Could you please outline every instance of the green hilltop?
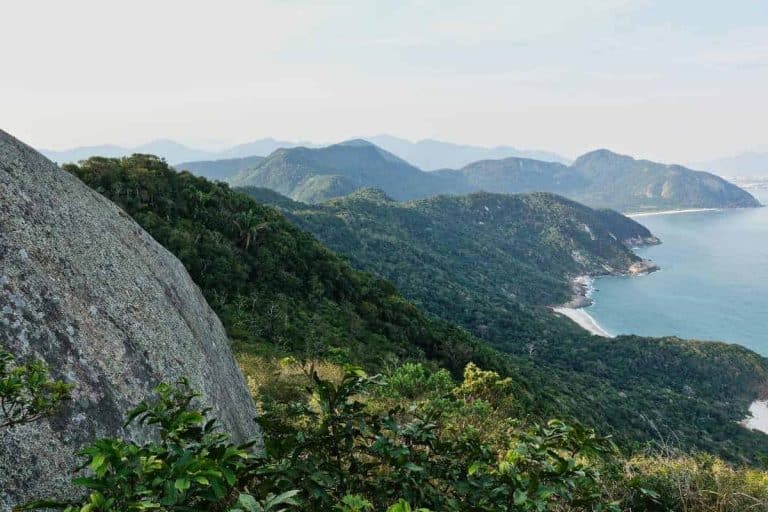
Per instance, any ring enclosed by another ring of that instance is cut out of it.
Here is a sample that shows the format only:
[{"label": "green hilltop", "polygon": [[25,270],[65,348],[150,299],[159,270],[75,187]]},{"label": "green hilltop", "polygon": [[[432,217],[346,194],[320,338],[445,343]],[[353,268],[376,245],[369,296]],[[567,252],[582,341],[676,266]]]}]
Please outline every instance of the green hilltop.
[{"label": "green hilltop", "polygon": [[277,150],[255,167],[238,173],[229,181],[234,184],[266,187],[303,202],[320,202],[328,198],[346,195],[361,188],[373,187],[380,188],[399,199],[406,199],[430,195],[435,178],[390,153],[362,140],[354,140],[321,148],[310,148],[302,147]]}]

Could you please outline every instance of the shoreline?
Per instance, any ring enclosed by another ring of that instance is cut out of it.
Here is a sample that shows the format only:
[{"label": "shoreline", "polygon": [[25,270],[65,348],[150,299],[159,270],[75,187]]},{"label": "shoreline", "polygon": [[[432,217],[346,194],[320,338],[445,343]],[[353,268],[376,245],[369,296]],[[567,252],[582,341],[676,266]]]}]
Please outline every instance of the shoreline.
[{"label": "shoreline", "polygon": [[597,323],[593,317],[582,308],[560,307],[553,307],[552,310],[556,313],[566,317],[573,321],[587,331],[594,335],[606,338],[614,338],[615,336],[610,333]]},{"label": "shoreline", "polygon": [[613,338],[614,336],[602,327],[585,309],[593,303],[590,296],[594,290],[592,277],[587,275],[583,275],[572,278],[571,285],[573,295],[570,301],[560,306],[556,306],[551,308],[554,313],[567,317],[581,327],[592,334],[607,338]]},{"label": "shoreline", "polygon": [[[607,338],[616,337],[600,325],[585,309],[593,304],[591,297],[594,290],[592,275],[581,275],[571,278],[571,289],[572,293],[571,300],[564,304],[557,306],[552,306],[550,309],[557,314],[567,317],[581,327],[592,334]],[[619,275],[642,276],[656,271],[660,269],[653,261],[642,259],[630,265],[626,273],[612,272],[605,275]]]},{"label": "shoreline", "polygon": [[692,213],[707,212],[716,211],[722,211],[724,208],[692,208],[690,209],[666,210],[661,211],[645,212],[628,213],[624,213],[625,216],[631,218],[637,218],[650,216],[665,215],[679,214]]}]

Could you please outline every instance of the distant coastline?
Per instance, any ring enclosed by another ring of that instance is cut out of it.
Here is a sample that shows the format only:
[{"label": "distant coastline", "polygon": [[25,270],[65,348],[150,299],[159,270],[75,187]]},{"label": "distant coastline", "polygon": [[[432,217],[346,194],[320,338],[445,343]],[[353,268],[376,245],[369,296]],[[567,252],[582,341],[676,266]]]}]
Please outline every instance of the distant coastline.
[{"label": "distant coastline", "polygon": [[693,213],[713,211],[722,211],[724,208],[693,208],[689,209],[668,210],[648,212],[625,213],[625,217],[634,218],[661,215],[669,215],[676,214]]}]

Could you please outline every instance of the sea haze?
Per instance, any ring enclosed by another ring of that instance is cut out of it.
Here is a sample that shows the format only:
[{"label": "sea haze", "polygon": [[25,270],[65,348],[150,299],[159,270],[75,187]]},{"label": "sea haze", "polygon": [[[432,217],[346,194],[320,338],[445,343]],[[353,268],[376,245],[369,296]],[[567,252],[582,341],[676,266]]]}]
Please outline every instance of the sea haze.
[{"label": "sea haze", "polygon": [[[643,277],[605,277],[597,279],[592,297],[596,303],[587,310],[603,328],[613,334],[634,334],[654,336],[673,335],[691,339],[714,340],[739,343],[768,357],[768,208],[756,208],[650,216],[636,219],[664,241],[661,245],[638,249],[637,253],[658,263],[663,270]],[[768,204],[768,192],[763,191],[755,194],[764,204]]]}]

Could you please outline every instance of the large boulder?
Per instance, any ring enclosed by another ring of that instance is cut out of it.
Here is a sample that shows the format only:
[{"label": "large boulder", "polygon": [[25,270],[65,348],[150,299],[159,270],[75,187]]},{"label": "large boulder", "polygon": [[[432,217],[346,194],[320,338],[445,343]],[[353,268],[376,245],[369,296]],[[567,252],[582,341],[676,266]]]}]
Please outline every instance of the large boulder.
[{"label": "large boulder", "polygon": [[67,497],[72,491],[68,483],[79,459],[75,454],[84,444],[100,436],[122,436],[143,442],[140,432],[122,429],[125,412],[150,395],[152,388],[162,381],[174,381],[185,376],[202,395],[202,400],[236,441],[259,437],[256,412],[243,377],[230,351],[224,329],[181,263],[119,208],[26,145],[0,130],[0,346],[19,356],[37,356],[47,361],[55,377],[74,383],[73,398],[58,416],[0,433],[0,511],[16,504],[35,497]]}]

